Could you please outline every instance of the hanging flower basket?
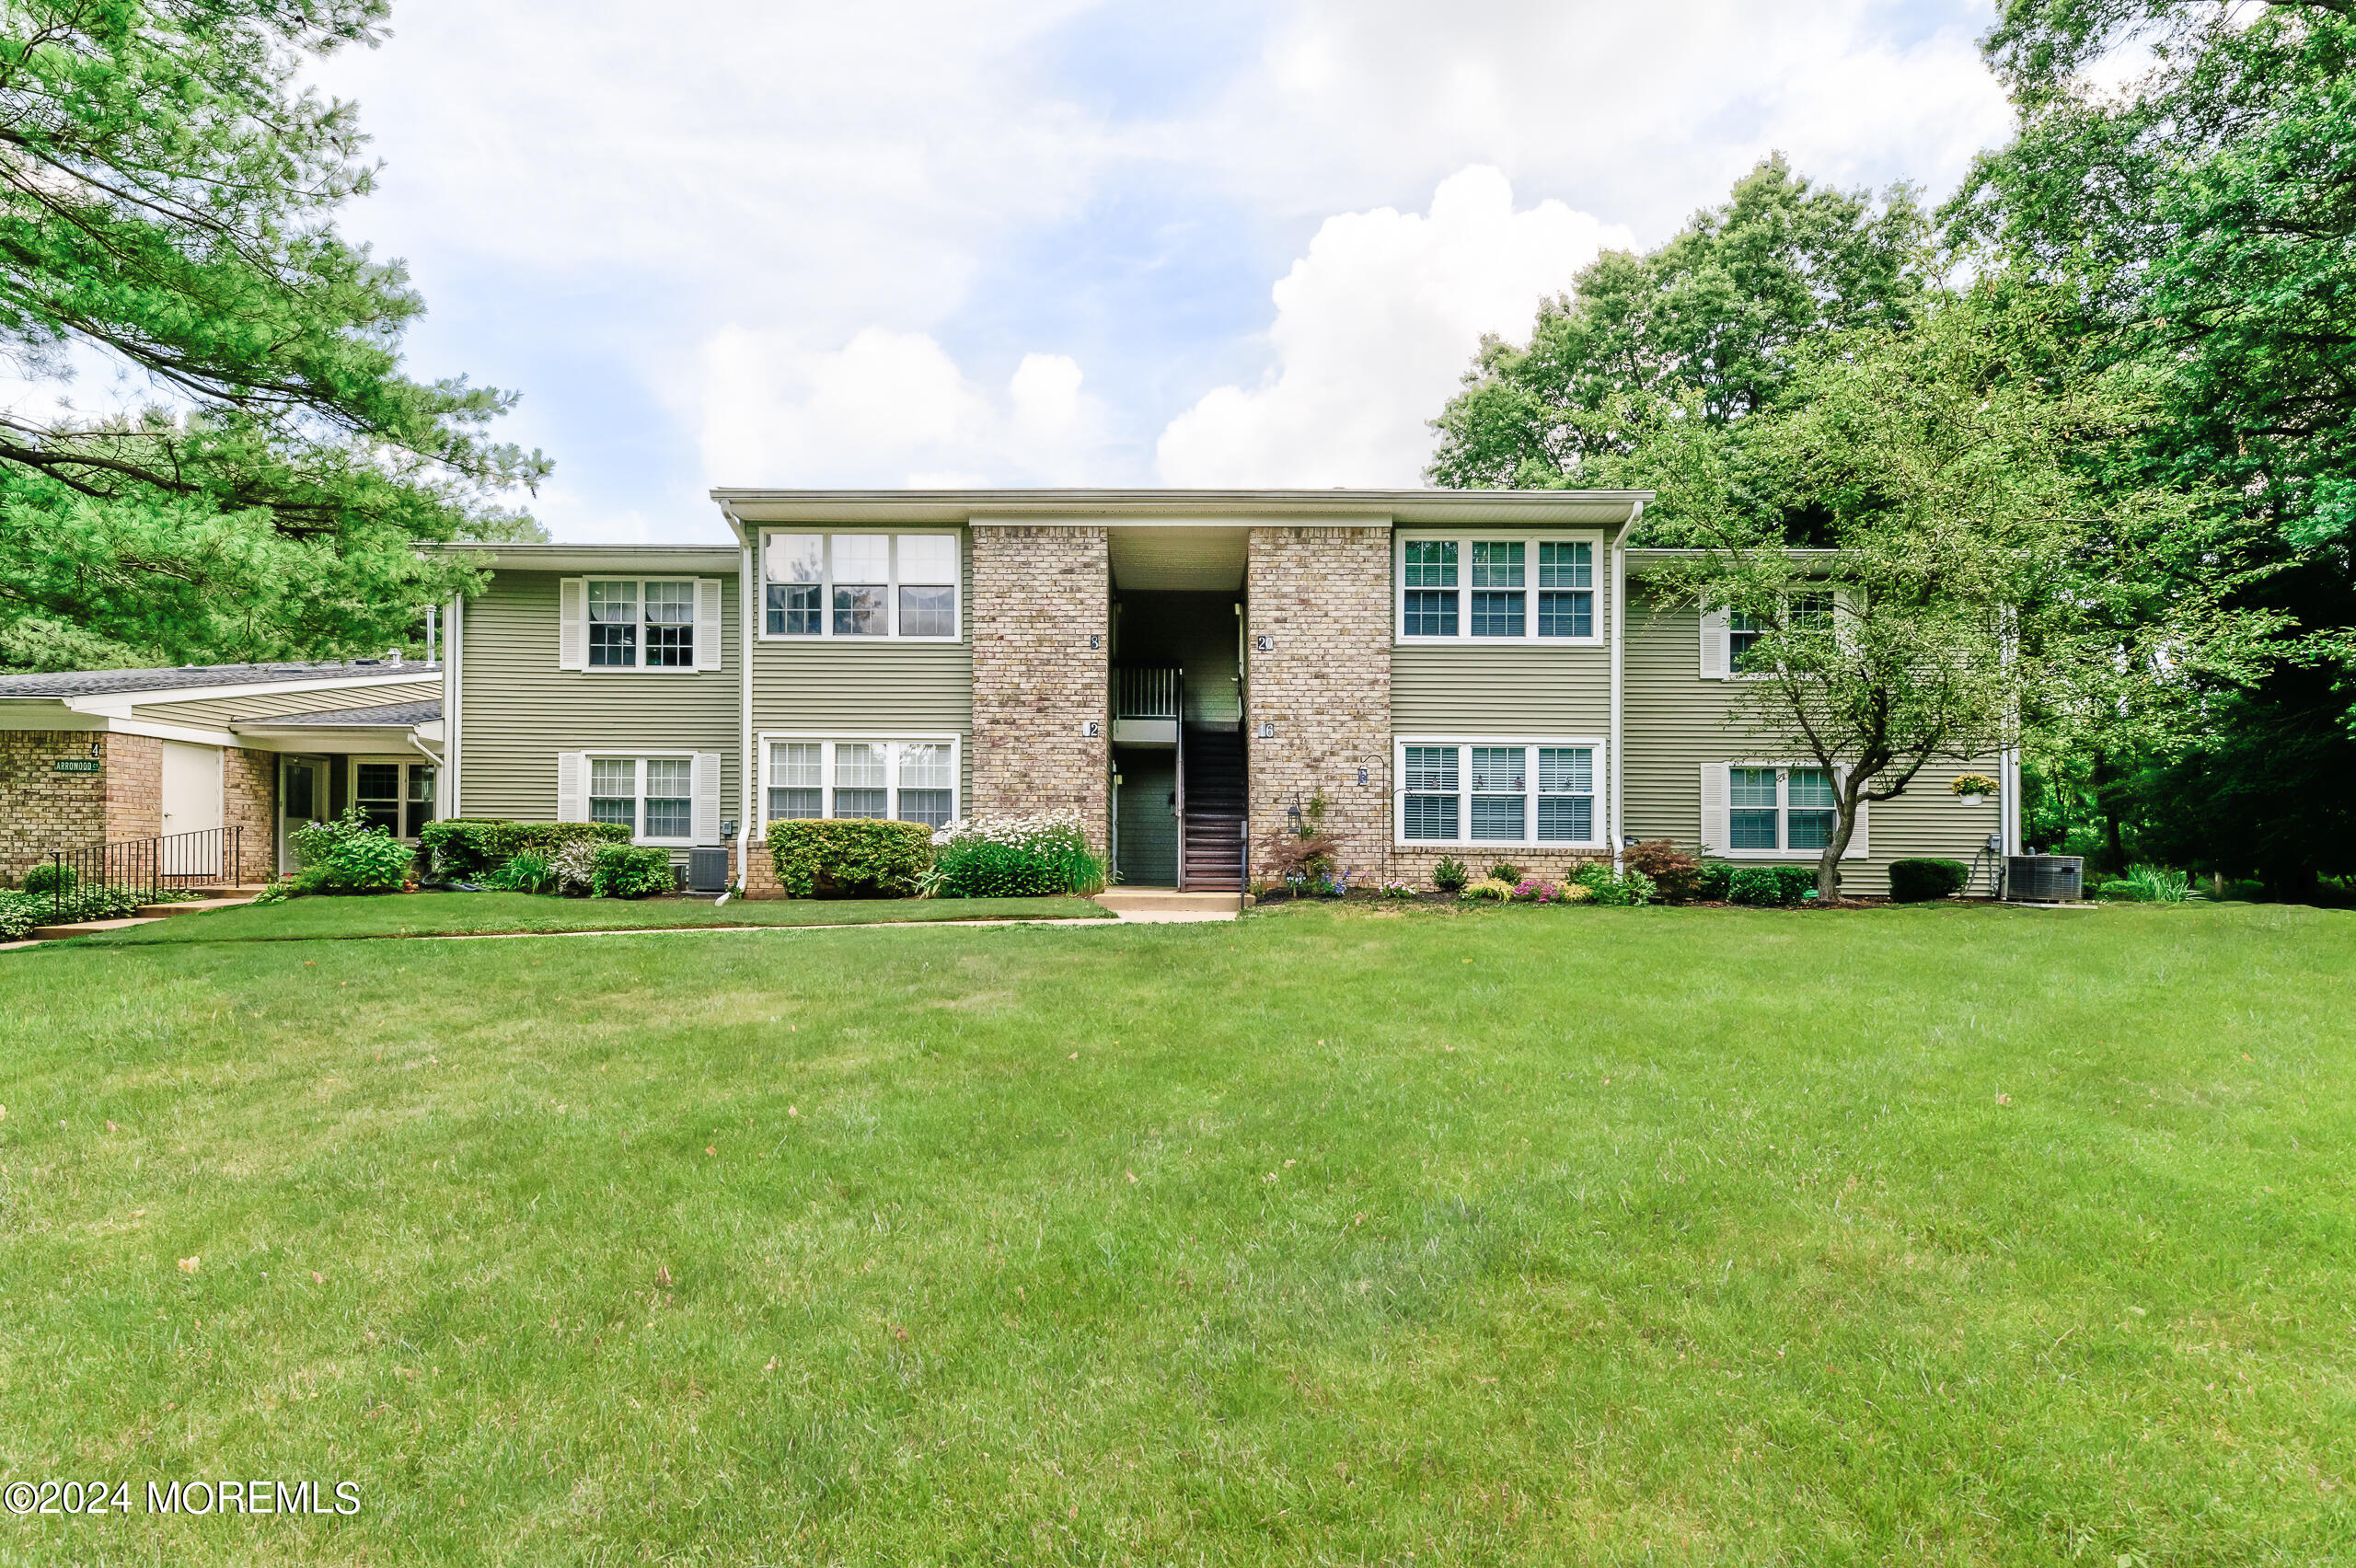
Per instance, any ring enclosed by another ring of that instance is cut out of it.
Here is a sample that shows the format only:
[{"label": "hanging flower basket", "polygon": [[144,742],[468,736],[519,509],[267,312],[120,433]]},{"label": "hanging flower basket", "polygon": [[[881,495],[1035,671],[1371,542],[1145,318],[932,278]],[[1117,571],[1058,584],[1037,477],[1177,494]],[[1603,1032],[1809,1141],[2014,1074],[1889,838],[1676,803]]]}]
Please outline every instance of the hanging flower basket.
[{"label": "hanging flower basket", "polygon": [[1965,773],[1956,777],[1950,783],[1950,792],[1967,806],[1977,806],[1999,791],[1998,780],[1985,774]]}]

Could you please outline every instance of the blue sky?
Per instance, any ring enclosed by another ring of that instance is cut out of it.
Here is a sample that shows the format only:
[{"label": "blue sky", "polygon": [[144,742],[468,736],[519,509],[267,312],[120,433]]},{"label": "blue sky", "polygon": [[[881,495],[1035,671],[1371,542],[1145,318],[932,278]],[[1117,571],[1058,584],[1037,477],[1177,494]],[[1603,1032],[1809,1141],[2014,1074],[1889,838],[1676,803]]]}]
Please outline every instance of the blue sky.
[{"label": "blue sky", "polygon": [[1972,42],[1991,19],[1985,4],[1485,4],[1087,5],[1072,0],[803,6],[717,1],[664,14],[622,4],[396,0],[391,40],[323,63],[321,85],[357,100],[385,169],[379,190],[349,209],[346,232],[407,261],[431,308],[409,340],[418,375],[464,374],[525,395],[506,433],[553,456],[557,475],[532,506],[560,539],[687,540],[720,536],[710,485],[1412,484],[1429,452],[1425,428],[1484,330],[1523,334],[1536,304],[1602,246],[1656,244],[1772,148],[1843,188],[1911,179],[1941,195],[2007,121]]}]

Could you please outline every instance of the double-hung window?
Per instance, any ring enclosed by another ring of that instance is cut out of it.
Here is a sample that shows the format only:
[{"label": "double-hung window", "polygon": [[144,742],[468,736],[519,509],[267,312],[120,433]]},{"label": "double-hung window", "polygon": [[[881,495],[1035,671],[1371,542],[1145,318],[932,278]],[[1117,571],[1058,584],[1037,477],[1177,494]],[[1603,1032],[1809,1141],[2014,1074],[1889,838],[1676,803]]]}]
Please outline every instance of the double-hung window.
[{"label": "double-hung window", "polygon": [[354,760],[352,765],[352,798],[364,821],[396,837],[415,838],[423,825],[434,820],[435,768],[426,762]]},{"label": "double-hung window", "polygon": [[950,640],[960,637],[960,540],[955,533],[769,533],[763,535],[764,635],[774,638],[886,638]]},{"label": "double-hung window", "polygon": [[1397,842],[1403,846],[1507,846],[1598,848],[1602,845],[1602,819],[1598,794],[1601,749],[1600,741],[1449,741],[1419,739],[1400,742],[1397,761]]},{"label": "double-hung window", "polygon": [[589,668],[695,668],[697,582],[692,580],[639,580],[592,578],[586,582],[587,663]]},{"label": "double-hung window", "polygon": [[767,741],[767,813],[768,819],[884,819],[943,825],[957,816],[958,767],[956,742],[946,739],[878,740],[794,739]]},{"label": "double-hung window", "polygon": [[588,821],[625,825],[640,842],[693,842],[694,778],[692,759],[685,757],[624,757],[595,755],[588,758]]},{"label": "double-hung window", "polygon": [[1819,851],[1831,842],[1837,814],[1834,784],[1830,771],[1821,767],[1735,767],[1727,768],[1728,847],[1739,851]]},{"label": "double-hung window", "polygon": [[1499,641],[1552,643],[1600,641],[1596,574],[1600,536],[1497,535],[1472,532],[1441,535],[1403,532],[1399,539],[1397,628],[1401,641],[1442,640],[1467,643]]}]

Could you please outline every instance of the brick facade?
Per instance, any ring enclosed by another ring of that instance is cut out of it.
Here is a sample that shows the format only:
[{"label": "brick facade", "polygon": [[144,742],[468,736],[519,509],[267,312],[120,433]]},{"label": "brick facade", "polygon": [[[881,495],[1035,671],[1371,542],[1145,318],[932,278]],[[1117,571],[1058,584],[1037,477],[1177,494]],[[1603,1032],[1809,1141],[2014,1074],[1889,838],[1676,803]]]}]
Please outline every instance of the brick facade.
[{"label": "brick facade", "polygon": [[1520,869],[1524,875],[1559,882],[1582,867],[1591,863],[1611,864],[1609,852],[1569,853],[1507,845],[1493,846],[1473,845],[1439,848],[1392,849],[1386,876],[1428,889],[1433,869],[1440,859],[1453,857],[1465,866],[1469,879],[1478,880],[1485,876],[1491,865],[1506,861]]},{"label": "brick facade", "polygon": [[223,827],[239,829],[239,864],[235,869],[236,880],[248,883],[272,881],[276,874],[275,837],[279,769],[277,754],[233,747],[223,752]]},{"label": "brick facade", "polygon": [[0,731],[0,878],[11,886],[20,882],[26,871],[58,849],[81,847],[105,841],[110,778],[107,773],[58,773],[52,766],[56,761],[87,762],[96,747],[102,770],[108,765],[103,754],[111,736],[86,732]]},{"label": "brick facade", "polygon": [[111,733],[99,738],[104,747],[106,813],[103,834],[93,842],[118,842],[153,837],[162,834],[162,792],[163,741],[148,736]]},{"label": "brick facade", "polygon": [[1109,839],[1109,560],[1107,530],[1101,526],[983,526],[973,529],[973,760],[970,813],[1021,814],[1077,809],[1092,847],[1102,854]]},{"label": "brick facade", "polygon": [[1391,836],[1391,529],[1377,527],[1254,527],[1247,547],[1249,832],[1256,880],[1273,837],[1288,829],[1288,810],[1322,792],[1326,800],[1323,830],[1339,843],[1339,862],[1355,884],[1376,880],[1384,870]]}]

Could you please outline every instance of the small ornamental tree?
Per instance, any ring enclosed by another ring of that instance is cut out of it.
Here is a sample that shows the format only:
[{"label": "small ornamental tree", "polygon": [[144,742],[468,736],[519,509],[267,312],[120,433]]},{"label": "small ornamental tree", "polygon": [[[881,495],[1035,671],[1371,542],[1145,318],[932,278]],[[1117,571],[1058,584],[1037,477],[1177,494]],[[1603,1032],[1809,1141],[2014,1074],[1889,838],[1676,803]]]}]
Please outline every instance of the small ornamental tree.
[{"label": "small ornamental tree", "polygon": [[2095,624],[2100,588],[2084,556],[2088,537],[2142,531],[2185,502],[2162,492],[2102,486],[2099,467],[2084,459],[2123,429],[2132,411],[2127,390],[2072,364],[2031,309],[1982,294],[1944,305],[1913,330],[1830,338],[1806,353],[1785,408],[1757,421],[1746,443],[1779,512],[1827,517],[1833,548],[1802,552],[1755,522],[1759,507],[1697,508],[1680,520],[1699,548],[1660,575],[1686,602],[1729,610],[1757,635],[1737,663],[1733,723],[1750,739],[1807,757],[1833,777],[1837,822],[1816,871],[1819,899],[1833,901],[1862,806],[1900,798],[1933,763],[1974,761],[2015,744],[2023,710],[2066,709],[2091,660],[2103,665],[2099,688],[2115,696],[2146,666],[2101,646]]}]

